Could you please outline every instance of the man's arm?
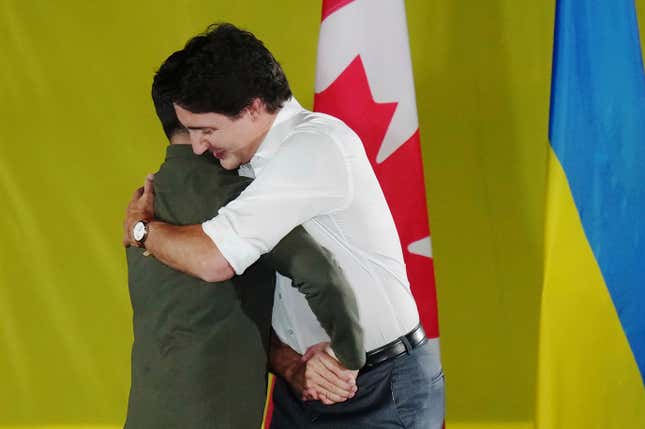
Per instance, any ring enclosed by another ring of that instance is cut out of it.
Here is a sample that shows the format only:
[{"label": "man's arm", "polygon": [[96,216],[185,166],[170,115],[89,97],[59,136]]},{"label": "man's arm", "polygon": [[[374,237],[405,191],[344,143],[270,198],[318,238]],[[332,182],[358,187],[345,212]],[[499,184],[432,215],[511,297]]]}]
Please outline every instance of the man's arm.
[{"label": "man's arm", "polygon": [[[340,146],[327,136],[317,133],[303,132],[291,136],[264,169],[261,175],[237,198],[221,209],[218,216],[202,224],[201,230],[195,225],[183,227],[173,227],[159,223],[151,227],[146,241],[151,240],[149,252],[166,264],[176,269],[209,281],[221,281],[231,277],[231,268],[239,275],[263,254],[268,252],[292,229],[315,216],[344,208],[350,202],[353,195],[353,186],[350,172]],[[126,213],[124,245],[137,245],[131,237],[132,226],[141,219],[154,220],[152,185],[150,175],[144,187],[136,191]],[[201,231],[213,242],[213,246],[207,246]]]},{"label": "man's arm", "polygon": [[333,351],[345,368],[357,370],[364,365],[366,356],[363,341],[363,332],[359,322],[358,306],[353,291],[329,251],[320,246],[305,230],[302,226],[298,226],[282,239],[268,255],[269,259],[279,273],[292,279],[292,283],[305,297],[314,314],[330,338]]},{"label": "man's arm", "polygon": [[158,221],[151,221],[149,225],[149,236],[145,243],[146,250],[161,262],[173,268],[208,282],[217,282],[229,279],[234,275],[233,270],[214,243],[203,231],[201,225],[177,226],[168,224]]},{"label": "man's arm", "polygon": [[148,225],[148,235],[145,241],[146,250],[156,258],[165,264],[175,269],[209,282],[215,282],[230,279],[234,274],[233,270],[210,237],[204,233],[201,225],[177,226],[154,220],[154,196],[152,182],[154,177],[150,174],[146,179],[144,187],[139,189],[135,192],[126,212],[126,218],[124,224],[124,246],[137,246],[136,242],[132,237],[132,227],[139,220],[152,220]]},{"label": "man's arm", "polygon": [[340,211],[351,203],[353,196],[353,183],[347,160],[339,144],[326,135],[310,132],[300,132],[292,135],[285,141],[274,156],[262,169],[255,180],[236,198],[220,209],[216,217],[203,223],[203,230],[213,241],[237,274],[241,274],[262,255],[268,252],[294,228],[315,217]]}]

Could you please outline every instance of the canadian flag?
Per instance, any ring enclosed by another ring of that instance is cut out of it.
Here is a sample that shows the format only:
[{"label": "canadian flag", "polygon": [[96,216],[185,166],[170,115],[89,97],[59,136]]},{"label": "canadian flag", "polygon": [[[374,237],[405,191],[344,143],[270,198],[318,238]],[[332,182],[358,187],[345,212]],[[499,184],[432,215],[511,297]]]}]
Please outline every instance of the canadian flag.
[{"label": "canadian flag", "polygon": [[380,183],[394,218],[401,242],[411,288],[419,309],[422,323],[429,337],[434,338],[439,336],[434,273],[420,145],[418,121],[404,0],[323,0],[322,19],[319,38],[314,105],[314,110],[332,115],[341,119],[361,137],[367,154]]}]

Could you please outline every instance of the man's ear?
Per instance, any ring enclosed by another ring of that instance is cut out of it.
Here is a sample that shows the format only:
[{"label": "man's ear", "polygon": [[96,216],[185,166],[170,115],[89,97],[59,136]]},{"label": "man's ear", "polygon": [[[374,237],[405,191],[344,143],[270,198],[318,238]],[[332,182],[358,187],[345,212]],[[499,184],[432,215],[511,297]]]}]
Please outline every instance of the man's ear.
[{"label": "man's ear", "polygon": [[260,117],[262,113],[266,110],[264,102],[259,98],[255,98],[247,108],[246,108],[250,115],[252,120],[255,120]]}]

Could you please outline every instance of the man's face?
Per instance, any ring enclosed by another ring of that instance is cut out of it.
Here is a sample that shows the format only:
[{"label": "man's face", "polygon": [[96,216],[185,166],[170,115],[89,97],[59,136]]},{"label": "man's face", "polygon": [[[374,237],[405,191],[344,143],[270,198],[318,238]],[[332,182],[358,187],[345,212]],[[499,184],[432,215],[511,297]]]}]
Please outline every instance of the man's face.
[{"label": "man's face", "polygon": [[247,163],[256,151],[266,132],[261,125],[261,121],[256,121],[248,108],[243,110],[239,117],[234,118],[218,113],[193,113],[175,104],[175,109],[178,119],[189,131],[191,144],[194,153],[200,155],[208,151],[219,160],[223,168],[230,170],[236,169],[243,163]]}]

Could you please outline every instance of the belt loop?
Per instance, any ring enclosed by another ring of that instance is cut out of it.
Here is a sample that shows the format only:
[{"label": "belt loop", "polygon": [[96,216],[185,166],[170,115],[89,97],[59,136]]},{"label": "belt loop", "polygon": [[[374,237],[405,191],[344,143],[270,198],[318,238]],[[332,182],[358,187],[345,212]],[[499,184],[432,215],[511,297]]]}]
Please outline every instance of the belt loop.
[{"label": "belt loop", "polygon": [[413,348],[411,344],[406,336],[401,336],[400,339],[403,343],[405,347],[407,355],[408,353],[409,355]]}]

